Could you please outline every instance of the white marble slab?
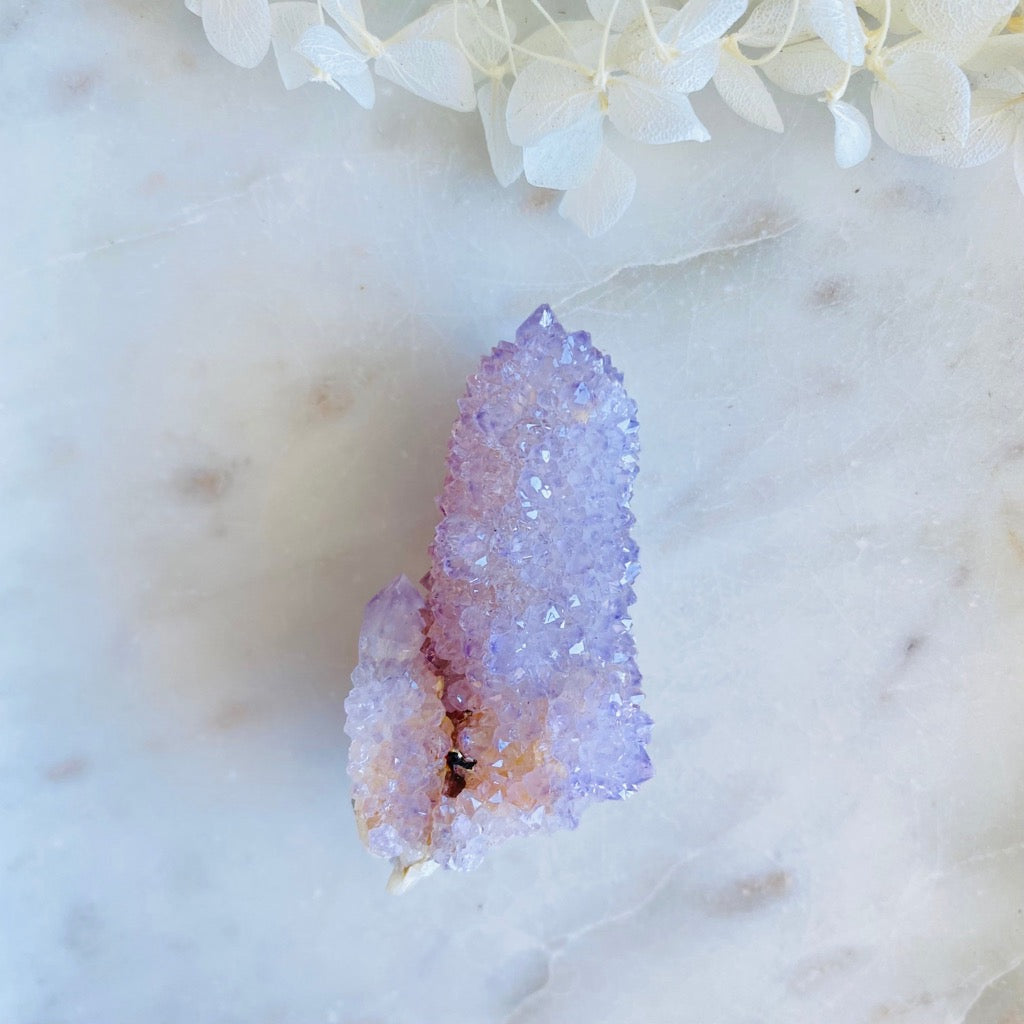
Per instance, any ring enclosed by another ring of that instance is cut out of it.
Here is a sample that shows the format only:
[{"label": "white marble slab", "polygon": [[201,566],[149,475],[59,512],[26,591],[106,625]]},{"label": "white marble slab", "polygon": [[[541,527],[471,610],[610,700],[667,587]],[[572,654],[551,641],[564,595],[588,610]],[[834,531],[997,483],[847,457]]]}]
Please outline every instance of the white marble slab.
[{"label": "white marble slab", "polygon": [[[557,217],[552,195],[493,185],[476,123],[387,90],[372,114],[323,88],[284,93],[271,63],[247,74],[210,52],[198,22],[172,1],[93,0],[73,10],[13,1],[0,8],[4,246],[0,254],[0,799],[0,1020],[6,1024],[446,1024],[939,1024],[1007,1024],[1024,1010],[1024,315],[1020,269],[1024,207],[1006,164],[953,173],[882,150],[850,173],[831,166],[828,115],[812,101],[786,106],[787,135],[760,134],[704,103],[713,143],[637,153],[639,200],[609,237],[590,243]],[[634,620],[655,728],[656,778],[629,802],[592,809],[577,832],[507,845],[474,875],[438,874],[400,899],[383,893],[388,868],[361,849],[348,809],[342,708],[364,601],[398,571],[422,572],[454,403],[477,359],[543,300],[615,356],[640,404],[645,452],[635,510],[645,563]]]}]

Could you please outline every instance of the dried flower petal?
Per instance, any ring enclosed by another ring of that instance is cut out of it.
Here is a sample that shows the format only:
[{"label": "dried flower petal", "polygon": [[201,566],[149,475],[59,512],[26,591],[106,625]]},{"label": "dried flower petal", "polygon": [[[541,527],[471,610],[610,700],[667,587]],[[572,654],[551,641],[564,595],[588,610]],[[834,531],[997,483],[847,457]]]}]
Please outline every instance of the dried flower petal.
[{"label": "dried flower petal", "polygon": [[524,173],[527,180],[536,186],[562,190],[581,186],[591,177],[599,157],[603,138],[602,117],[598,114],[592,114],[566,130],[550,134],[533,146],[524,147],[523,152]]},{"label": "dried flower petal", "polygon": [[866,36],[854,0],[806,0],[806,9],[810,26],[843,62],[859,66],[864,62]]},{"label": "dried flower petal", "polygon": [[880,137],[899,152],[915,155],[931,155],[954,146],[962,146],[966,141],[970,120],[970,86],[964,73],[948,58],[934,52],[906,49],[897,54],[872,89],[871,99],[876,129]]},{"label": "dried flower petal", "polygon": [[828,107],[834,119],[835,127],[834,148],[837,165],[844,169],[852,167],[864,160],[870,151],[872,139],[870,126],[862,112],[849,103],[839,100],[833,100],[828,102]]},{"label": "dried flower petal", "polygon": [[309,0],[286,0],[271,5],[272,44],[277,65],[285,88],[290,90],[300,87],[315,78],[315,73],[308,61],[295,51],[295,47],[308,29],[320,23],[319,12],[316,3]]},{"label": "dried flower petal", "polygon": [[233,63],[244,68],[255,68],[264,58],[269,49],[271,40],[271,18],[268,0],[203,0],[201,10],[204,30],[210,43],[216,51]]},{"label": "dried flower petal", "polygon": [[582,186],[566,192],[559,206],[561,215],[572,222],[591,238],[604,234],[618,221],[632,202],[636,186],[636,176],[627,164],[605,147],[602,151],[593,175]]},{"label": "dried flower petal", "polygon": [[718,67],[713,77],[714,85],[723,102],[739,116],[760,127],[776,132],[783,132],[783,122],[773,98],[755,68],[735,58],[727,49],[723,49]]},{"label": "dried flower petal", "polygon": [[493,171],[499,183],[506,188],[523,173],[523,157],[521,149],[513,144],[508,136],[506,118],[509,90],[502,80],[489,79],[478,89],[477,104],[483,125],[486,143]]}]

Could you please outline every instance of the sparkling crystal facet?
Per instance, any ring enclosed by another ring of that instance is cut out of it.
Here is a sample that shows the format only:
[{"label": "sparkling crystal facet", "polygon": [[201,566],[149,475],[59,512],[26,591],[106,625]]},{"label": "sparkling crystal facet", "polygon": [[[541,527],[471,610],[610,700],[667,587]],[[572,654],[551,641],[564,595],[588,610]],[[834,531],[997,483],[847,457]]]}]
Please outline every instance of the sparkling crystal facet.
[{"label": "sparkling crystal facet", "polygon": [[629,506],[638,453],[636,406],[624,390],[621,376],[582,332],[567,334],[545,305],[519,328],[515,342],[499,344],[470,379],[452,435],[425,597],[402,576],[369,602],[360,640],[360,660],[346,704],[355,815],[371,852],[394,859],[398,882],[425,863],[471,869],[489,847],[514,835],[576,824],[582,808],[595,799],[619,799],[652,775],[645,748],[651,721],[640,708],[641,692],[628,610],[639,565]]}]

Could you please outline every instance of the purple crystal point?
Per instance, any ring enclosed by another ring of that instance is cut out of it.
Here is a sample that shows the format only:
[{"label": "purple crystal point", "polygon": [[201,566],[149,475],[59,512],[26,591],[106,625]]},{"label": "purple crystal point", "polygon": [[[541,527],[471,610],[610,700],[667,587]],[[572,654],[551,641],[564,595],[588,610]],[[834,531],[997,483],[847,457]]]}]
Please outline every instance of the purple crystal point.
[{"label": "purple crystal point", "polygon": [[402,577],[370,601],[360,641],[360,661],[346,705],[356,814],[372,851],[395,858],[399,872],[426,860],[454,868],[473,868],[490,845],[540,828],[573,827],[588,802],[624,796],[652,775],[645,748],[651,721],[639,707],[641,692],[628,611],[639,566],[629,506],[638,453],[636,408],[609,359],[594,348],[586,332],[568,334],[544,305],[518,329],[515,343],[500,343],[470,379],[452,434],[425,599]]}]

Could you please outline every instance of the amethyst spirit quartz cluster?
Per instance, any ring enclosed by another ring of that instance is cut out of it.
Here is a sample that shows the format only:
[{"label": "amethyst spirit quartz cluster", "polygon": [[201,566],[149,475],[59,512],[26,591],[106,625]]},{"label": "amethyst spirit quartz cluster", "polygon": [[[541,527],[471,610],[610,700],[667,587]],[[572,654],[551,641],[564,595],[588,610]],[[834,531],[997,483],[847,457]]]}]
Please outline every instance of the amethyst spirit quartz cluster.
[{"label": "amethyst spirit quartz cluster", "polygon": [[544,305],[519,327],[514,343],[501,342],[470,379],[452,432],[429,573],[422,579],[425,595],[403,575],[374,597],[366,609],[351,692],[346,701],[354,811],[361,835],[372,853],[393,860],[391,890],[399,891],[438,866],[466,870],[477,865],[488,848],[513,836],[576,825],[583,808],[593,801],[624,797],[653,774],[645,748],[652,722],[639,706],[642,696],[629,615],[639,563],[629,507],[638,454],[636,406],[608,358],[595,349],[587,332],[567,333]]}]

